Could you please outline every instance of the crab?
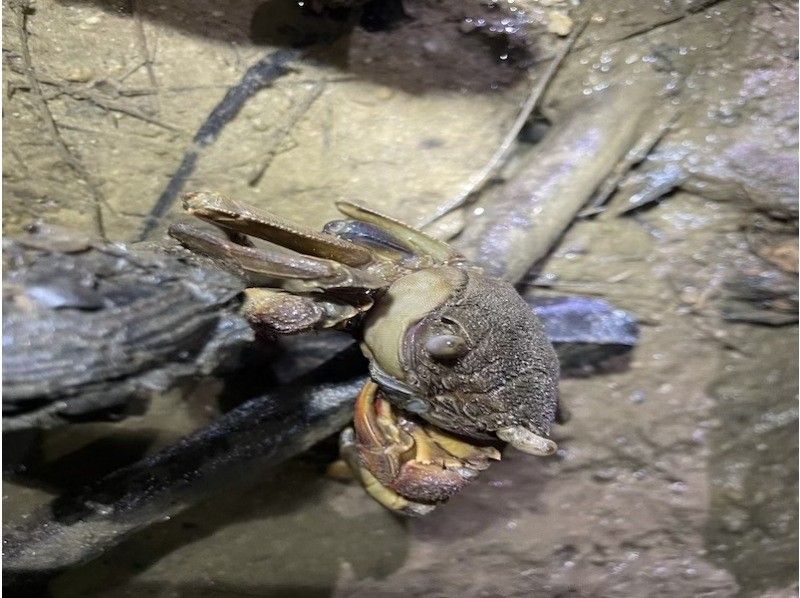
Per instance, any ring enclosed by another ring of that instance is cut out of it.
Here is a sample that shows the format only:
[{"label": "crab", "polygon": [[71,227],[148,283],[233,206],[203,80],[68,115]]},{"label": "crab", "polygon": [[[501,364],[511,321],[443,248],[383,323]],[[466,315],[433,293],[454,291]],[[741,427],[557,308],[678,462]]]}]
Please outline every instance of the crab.
[{"label": "crab", "polygon": [[533,456],[553,455],[557,446],[548,436],[557,411],[559,362],[540,321],[509,283],[485,274],[449,245],[403,223],[355,203],[340,201],[335,206],[347,218],[330,222],[318,233],[211,192],[197,192],[184,195],[183,208],[190,214],[223,230],[225,237],[183,222],[171,225],[168,233],[189,249],[211,257],[246,280],[244,314],[260,338],[332,328],[352,332],[369,362],[370,378],[355,401],[353,426],[341,432],[340,455],[372,496],[389,509],[411,515],[425,514],[455,494],[500,455],[498,448],[504,441]]}]

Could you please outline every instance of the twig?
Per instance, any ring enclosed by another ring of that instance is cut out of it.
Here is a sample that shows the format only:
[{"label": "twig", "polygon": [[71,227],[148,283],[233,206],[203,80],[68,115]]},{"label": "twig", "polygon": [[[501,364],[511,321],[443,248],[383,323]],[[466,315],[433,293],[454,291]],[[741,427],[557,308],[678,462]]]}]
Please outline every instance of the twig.
[{"label": "twig", "polygon": [[[158,120],[134,108],[108,98],[104,97],[93,90],[66,84],[61,81],[43,74],[35,73],[35,77],[38,82],[56,88],[57,92],[50,97],[51,99],[60,95],[66,95],[78,101],[87,101],[107,111],[118,112],[172,132],[182,132],[179,128],[173,126]],[[19,67],[9,62],[9,68],[14,72],[25,73],[25,69]]]},{"label": "twig", "polygon": [[[159,86],[158,81],[155,75],[154,65],[154,61],[149,48],[146,34],[140,12],[137,9],[137,0],[130,0],[130,10],[134,20],[137,42],[150,85],[153,89],[158,90]],[[159,96],[157,92],[155,94],[156,114],[159,112]]]},{"label": "twig", "polygon": [[141,62],[129,69],[123,74],[117,78],[117,82],[121,84],[145,65],[145,62]]},{"label": "twig", "polygon": [[130,5],[130,9],[135,21],[136,27],[137,42],[138,42],[150,84],[155,89],[159,88],[158,83],[154,70],[153,59],[149,50],[146,34],[140,14],[137,9],[137,0],[131,0]]},{"label": "twig", "polygon": [[[122,88],[114,91],[123,97],[135,97],[152,95],[158,93],[162,96],[168,94],[183,94],[189,92],[211,90],[229,89],[231,86],[224,84],[209,84],[205,85],[163,86],[156,90],[148,87]],[[345,76],[336,76],[317,78],[298,78],[290,81],[286,81],[282,84],[287,88],[312,85],[319,83],[331,84],[342,83],[346,83],[358,80],[357,77],[347,75]],[[142,64],[136,68],[141,68]]]},{"label": "twig", "polygon": [[108,111],[120,113],[164,129],[173,132],[182,132],[179,128],[160,121],[138,110],[112,100],[102,98],[95,94],[79,90],[62,88],[61,91],[76,100],[83,100],[88,101]]},{"label": "twig", "polygon": [[575,27],[568,38],[564,42],[558,53],[554,56],[545,72],[536,80],[517,117],[500,144],[485,166],[472,177],[463,191],[439,208],[430,219],[424,222],[422,226],[427,226],[455,209],[468,202],[470,198],[479,192],[488,182],[494,178],[505,163],[515,146],[516,140],[565,58],[588,23],[588,19],[584,19],[581,24]]},{"label": "twig", "polygon": [[612,43],[615,43],[635,38],[644,35],[646,35],[656,30],[678,22],[688,16],[685,12],[684,13],[659,21],[652,23],[647,26],[634,31],[615,39]]},{"label": "twig", "polygon": [[90,191],[93,199],[93,218],[96,231],[102,240],[107,240],[103,218],[102,205],[107,203],[99,188],[88,171],[76,155],[71,152],[61,136],[57,125],[42,92],[41,86],[33,68],[28,41],[27,24],[27,15],[30,8],[26,0],[11,3],[11,11],[14,15],[14,20],[21,47],[22,57],[25,67],[24,71],[36,101],[39,106],[45,125],[58,152],[63,161],[67,164]]}]

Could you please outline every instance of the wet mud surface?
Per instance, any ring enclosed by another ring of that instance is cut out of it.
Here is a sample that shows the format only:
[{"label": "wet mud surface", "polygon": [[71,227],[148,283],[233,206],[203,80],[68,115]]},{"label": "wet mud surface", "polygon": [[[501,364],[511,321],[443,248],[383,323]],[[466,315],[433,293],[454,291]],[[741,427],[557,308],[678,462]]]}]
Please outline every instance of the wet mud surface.
[{"label": "wet mud surface", "polygon": [[[510,450],[452,502],[423,519],[400,519],[380,508],[359,488],[323,476],[336,444],[327,443],[287,465],[255,489],[236,488],[138,534],[91,563],[63,573],[49,584],[53,596],[794,596],[797,592],[797,325],[774,325],[774,313],[790,312],[796,265],[796,5],[789,3],[729,2],[612,2],[597,13],[553,84],[540,112],[552,122],[568,120],[611,85],[654,85],[652,128],[658,133],[630,171],[621,172],[601,213],[577,220],[521,288],[527,294],[577,293],[605,298],[640,318],[642,342],[628,360],[611,362],[603,371],[562,381],[562,398],[573,417],[553,433],[560,452],[545,461]],[[421,222],[465,184],[493,153],[531,86],[525,69],[539,73],[561,38],[546,32],[555,12],[568,14],[568,4],[505,2],[492,12],[482,3],[407,2],[404,15],[383,15],[381,24],[293,16],[259,1],[239,2],[223,10],[211,2],[103,3],[38,1],[27,23],[29,53],[47,105],[70,159],[59,148],[26,73],[16,14],[5,5],[4,230],[14,233],[36,218],[93,231],[97,204],[110,240],[131,240],[212,108],[252,63],[309,30],[329,45],[247,101],[237,115],[201,153],[185,187],[216,189],[316,227],[335,216],[332,199],[359,199],[410,222]],[[22,521],[34,505],[90,476],[80,461],[89,457],[108,469],[154,451],[215,418],[222,382],[207,379],[156,398],[147,414],[115,425],[86,424],[41,435],[41,465],[4,483],[5,522]],[[775,298],[753,297],[749,274],[788,284]],[[505,174],[513,179],[537,146],[518,152]],[[455,222],[482,217],[472,205],[451,219]],[[178,212],[172,210],[153,233],[156,240]],[[498,36],[493,18],[510,19]],[[634,202],[648,208],[620,216]],[[630,113],[623,100],[617,119]]]}]

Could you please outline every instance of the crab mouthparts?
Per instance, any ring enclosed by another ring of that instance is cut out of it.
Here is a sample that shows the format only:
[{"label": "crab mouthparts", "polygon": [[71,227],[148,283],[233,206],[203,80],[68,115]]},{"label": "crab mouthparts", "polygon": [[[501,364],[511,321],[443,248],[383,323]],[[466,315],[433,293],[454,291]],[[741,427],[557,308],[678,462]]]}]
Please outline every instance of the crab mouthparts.
[{"label": "crab mouthparts", "polygon": [[[429,411],[429,405],[408,386],[385,372],[373,362],[370,362],[370,376],[397,407],[409,412],[420,415]],[[557,450],[557,444],[553,441],[522,426],[509,426],[498,429],[494,432],[499,439],[510,444],[520,451],[537,456],[552,456]]]},{"label": "crab mouthparts", "polygon": [[418,414],[423,414],[427,412],[429,408],[426,402],[415,393],[413,389],[384,371],[372,361],[369,367],[371,379],[379,385],[384,394],[391,398],[391,402],[400,408],[411,413]]}]

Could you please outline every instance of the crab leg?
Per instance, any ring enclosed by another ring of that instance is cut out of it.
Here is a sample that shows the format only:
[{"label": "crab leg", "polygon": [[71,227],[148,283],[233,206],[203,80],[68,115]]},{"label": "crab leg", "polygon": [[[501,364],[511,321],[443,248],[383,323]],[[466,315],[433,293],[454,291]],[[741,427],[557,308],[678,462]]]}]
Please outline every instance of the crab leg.
[{"label": "crab leg", "polygon": [[353,219],[375,225],[381,229],[401,246],[410,247],[416,254],[428,256],[438,263],[445,263],[462,260],[463,256],[447,244],[424,233],[404,223],[354,203],[345,201],[338,201],[335,205],[339,211]]},{"label": "crab leg", "polygon": [[391,263],[410,269],[419,269],[422,265],[422,260],[431,258],[418,255],[413,248],[389,233],[384,229],[374,224],[358,220],[341,219],[330,221],[324,226],[323,231],[366,248],[375,255]]},{"label": "crab leg", "polygon": [[224,229],[265,240],[298,253],[334,261],[353,267],[362,267],[373,261],[373,255],[366,249],[332,235],[317,232],[283,220],[271,214],[261,213],[250,207],[213,192],[205,191],[185,194],[183,198],[184,209],[190,214]]},{"label": "crab leg", "polygon": [[265,332],[268,339],[270,333],[285,334],[293,334],[306,331],[332,328],[356,316],[359,312],[359,308],[344,302],[329,299],[321,300],[308,296],[296,295],[279,290],[260,288],[247,288],[244,293],[245,297],[242,312],[259,337]]},{"label": "crab leg", "polygon": [[317,290],[346,289],[375,290],[387,287],[387,282],[376,275],[327,259],[309,256],[269,243],[262,244],[262,247],[248,247],[186,224],[173,224],[169,230],[169,234],[190,249],[219,260],[244,278],[250,286],[281,288],[293,292],[309,292]]},{"label": "crab leg", "polygon": [[224,266],[245,279],[250,287],[245,291],[244,315],[259,334],[289,334],[314,329],[330,328],[350,319],[371,305],[370,293],[388,286],[388,282],[377,275],[330,260],[309,256],[266,242],[261,247],[247,246],[185,224],[174,224],[170,228],[168,233],[190,249],[219,260]]}]

